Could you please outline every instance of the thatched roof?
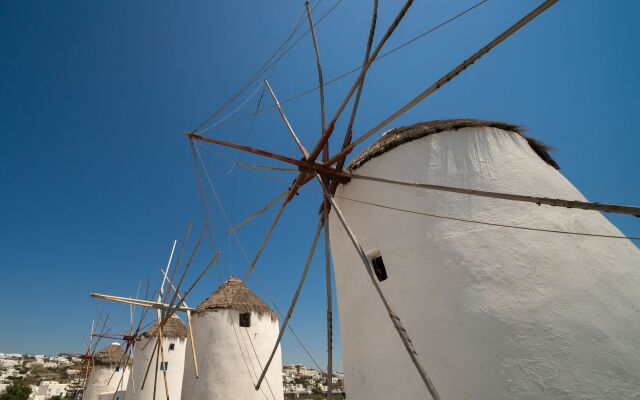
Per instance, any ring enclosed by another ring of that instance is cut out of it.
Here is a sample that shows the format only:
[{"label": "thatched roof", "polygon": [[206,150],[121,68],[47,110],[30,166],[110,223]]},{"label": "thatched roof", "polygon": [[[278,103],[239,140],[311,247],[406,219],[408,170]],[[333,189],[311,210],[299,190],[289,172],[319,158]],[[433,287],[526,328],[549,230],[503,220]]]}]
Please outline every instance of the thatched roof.
[{"label": "thatched roof", "polygon": [[[188,331],[186,326],[178,316],[174,315],[167,322],[164,326],[162,331],[164,337],[186,339]],[[155,321],[143,334],[142,336],[147,337],[156,337],[158,333],[157,330],[157,324]]]},{"label": "thatched roof", "polygon": [[276,320],[277,316],[266,303],[262,300],[252,291],[248,288],[242,280],[232,276],[196,308],[200,312],[208,310],[231,309],[241,313],[252,312],[261,315],[266,315],[270,316],[272,320]]},{"label": "thatched roof", "polygon": [[525,138],[531,147],[546,163],[555,168],[560,169],[558,165],[549,153],[550,147],[542,142],[525,135],[523,127],[498,121],[489,121],[470,119],[450,119],[448,120],[437,120],[418,123],[410,126],[395,128],[386,132],[375,142],[353,160],[349,166],[349,170],[354,170],[370,160],[402,144],[430,135],[445,131],[454,131],[462,128],[471,127],[491,127],[513,132],[518,134]]},{"label": "thatched roof", "polygon": [[[125,359],[123,359],[124,351],[119,343],[113,343],[108,345],[99,351],[94,355],[94,364],[99,365],[114,366],[119,364],[124,363]],[[130,362],[127,356],[126,363]]]}]

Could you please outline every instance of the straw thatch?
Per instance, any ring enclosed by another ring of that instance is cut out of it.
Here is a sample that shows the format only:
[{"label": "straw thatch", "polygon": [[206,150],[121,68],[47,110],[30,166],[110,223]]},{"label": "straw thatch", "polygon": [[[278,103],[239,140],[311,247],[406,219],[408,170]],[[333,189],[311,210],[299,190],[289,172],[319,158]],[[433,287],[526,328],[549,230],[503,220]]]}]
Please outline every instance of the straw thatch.
[{"label": "straw thatch", "polygon": [[230,309],[243,313],[252,312],[261,315],[266,315],[270,316],[272,320],[276,320],[277,316],[265,302],[246,286],[242,280],[232,276],[197,307],[197,312],[202,312],[207,310]]},{"label": "straw thatch", "polygon": [[492,127],[516,133],[525,138],[533,150],[548,164],[554,168],[559,169],[558,165],[549,153],[550,147],[542,142],[524,135],[525,129],[520,126],[498,121],[489,121],[470,119],[451,119],[447,120],[437,120],[418,123],[410,126],[395,128],[386,132],[375,142],[353,160],[349,166],[349,170],[354,170],[370,160],[402,144],[430,135],[446,131],[454,131],[468,127]]},{"label": "straw thatch", "polygon": [[[187,328],[180,318],[178,316],[174,315],[167,321],[162,330],[163,337],[173,338],[186,339],[188,332]],[[144,337],[157,337],[158,333],[157,322],[155,322],[141,335]]]},{"label": "straw thatch", "polygon": [[96,365],[113,366],[122,364],[126,361],[128,364],[129,360],[128,356],[123,359],[124,351],[119,343],[113,343],[94,354],[94,362]]}]

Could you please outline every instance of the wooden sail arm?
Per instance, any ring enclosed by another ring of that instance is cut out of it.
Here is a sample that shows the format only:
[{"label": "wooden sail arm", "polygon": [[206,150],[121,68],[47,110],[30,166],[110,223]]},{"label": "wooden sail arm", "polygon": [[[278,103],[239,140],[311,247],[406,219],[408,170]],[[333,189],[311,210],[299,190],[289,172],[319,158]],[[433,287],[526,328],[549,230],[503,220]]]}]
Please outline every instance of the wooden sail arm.
[{"label": "wooden sail arm", "polygon": [[334,168],[318,162],[310,162],[289,157],[257,148],[242,145],[222,140],[185,132],[184,134],[187,138],[211,143],[258,155],[269,158],[278,160],[290,164],[298,166],[301,170],[317,170],[323,173],[332,173],[339,172]]},{"label": "wooden sail arm", "polygon": [[[156,309],[160,310],[169,308],[169,304],[160,302],[149,301],[147,300],[133,299],[124,297],[108,295],[92,292],[91,297],[122,303],[126,304],[130,304],[138,306]],[[194,311],[197,309],[189,307],[181,306],[176,308],[179,311]]]}]

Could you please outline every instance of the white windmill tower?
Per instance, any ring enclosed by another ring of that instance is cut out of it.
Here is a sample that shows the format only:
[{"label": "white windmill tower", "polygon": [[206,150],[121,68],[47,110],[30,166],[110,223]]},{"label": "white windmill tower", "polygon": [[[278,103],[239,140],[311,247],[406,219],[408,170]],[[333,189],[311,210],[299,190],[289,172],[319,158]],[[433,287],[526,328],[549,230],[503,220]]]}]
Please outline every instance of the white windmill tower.
[{"label": "white windmill tower", "polygon": [[[590,232],[617,237],[623,236],[602,214],[589,211],[533,206],[519,202],[433,190],[413,185],[402,186],[377,181],[355,179],[338,187],[335,200],[369,258],[381,287],[405,325],[422,362],[444,399],[560,398],[571,392],[570,398],[631,398],[640,391],[639,317],[640,251],[630,240],[560,232]],[[525,137],[519,127],[502,123],[471,120],[449,120],[426,123],[390,130],[351,162],[350,169],[354,174],[406,182],[424,182],[489,192],[514,193],[551,198],[585,200],[581,193],[557,171],[555,163],[540,143]],[[418,398],[425,392],[384,310],[368,276],[360,272],[362,263],[334,212],[330,216],[330,231],[343,343],[346,392],[357,399]],[[389,208],[373,207],[371,203],[393,206]]]},{"label": "white windmill tower", "polygon": [[82,398],[84,400],[124,400],[124,392],[118,389],[122,386],[122,382],[127,383],[129,375],[129,368],[123,367],[123,358],[126,366],[129,360],[124,351],[119,343],[114,342],[108,345],[93,355],[93,365],[89,373]]},{"label": "white windmill tower", "polygon": [[157,373],[162,373],[166,371],[169,395],[165,395],[165,386],[162,380],[154,379],[155,389],[151,383],[141,389],[139,383],[143,382],[147,368],[148,361],[154,357],[154,343],[158,335],[158,327],[156,322],[142,335],[134,350],[130,377],[126,396],[126,400],[152,400],[155,392],[158,399],[168,398],[180,400],[185,359],[186,343],[188,332],[187,328],[178,316],[174,314],[162,328],[164,361],[159,365]]},{"label": "white windmill tower", "polygon": [[231,277],[197,307],[192,320],[193,335],[197,339],[195,347],[198,356],[199,376],[197,380],[192,361],[193,354],[187,353],[182,391],[182,400],[194,400],[205,399],[218,400],[235,398],[248,400],[255,399],[272,398],[276,400],[283,399],[281,352],[279,346],[269,369],[266,373],[265,385],[259,390],[254,388],[255,382],[271,353],[273,344],[278,336],[279,328],[277,314],[239,279]]}]

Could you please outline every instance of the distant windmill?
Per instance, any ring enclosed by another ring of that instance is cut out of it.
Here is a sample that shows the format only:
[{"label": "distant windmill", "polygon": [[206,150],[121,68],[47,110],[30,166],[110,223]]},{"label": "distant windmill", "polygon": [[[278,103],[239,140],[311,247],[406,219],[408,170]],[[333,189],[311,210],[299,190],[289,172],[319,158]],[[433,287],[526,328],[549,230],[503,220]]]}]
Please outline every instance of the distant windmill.
[{"label": "distant windmill", "polygon": [[95,353],[92,362],[93,365],[88,375],[84,391],[82,397],[83,400],[105,400],[112,398],[115,400],[123,400],[122,382],[128,381],[129,371],[126,367],[130,361],[126,353],[120,343],[115,342],[106,346],[99,351]]},{"label": "distant windmill", "polygon": [[[133,373],[133,379],[128,386],[129,398],[144,399],[154,399],[158,396],[168,399],[179,399],[182,383],[185,343],[187,333],[191,341],[191,346],[194,369],[198,370],[192,329],[190,312],[195,310],[186,306],[186,298],[191,292],[217,259],[221,253],[215,253],[189,288],[180,296],[180,290],[189,269],[205,234],[208,229],[208,225],[204,228],[183,270],[178,283],[174,286],[173,282],[187,241],[191,230],[191,223],[188,228],[177,256],[170,279],[168,275],[176,244],[174,243],[166,269],[162,270],[163,278],[157,301],[141,300],[95,293],[91,293],[92,297],[143,307],[147,309],[156,309],[157,314],[154,324],[143,334],[136,339],[140,341],[134,354]],[[188,329],[185,335],[183,322],[176,316],[176,312],[187,312]],[[151,368],[155,364],[152,389],[147,384]],[[162,384],[158,384],[158,374],[162,375]],[[169,290],[165,290],[165,284],[169,284]]]},{"label": "distant windmill", "polygon": [[[116,400],[121,396],[121,392],[132,383],[127,379],[129,376],[129,371],[126,370],[131,367],[133,355],[137,353],[138,343],[146,332],[142,333],[143,328],[142,324],[150,308],[143,308],[137,323],[134,328],[134,305],[130,303],[130,324],[128,332],[123,334],[107,333],[102,333],[91,335],[96,337],[122,341],[126,345],[118,363],[118,367],[113,369],[113,371],[107,382],[108,385],[112,385],[112,381],[116,383],[115,389],[113,393],[112,400]],[[140,299],[136,296],[135,301],[145,301],[148,296],[149,286],[147,283],[146,291],[144,299]]]},{"label": "distant windmill", "polygon": [[[60,353],[60,355],[78,358],[81,360],[81,367],[79,381],[79,387],[76,388],[74,395],[75,398],[81,398],[86,389],[90,375],[95,365],[95,360],[96,350],[101,340],[101,338],[108,334],[107,325],[109,315],[102,312],[98,319],[98,323],[92,320],[90,333],[87,340],[85,338],[86,345],[86,349],[84,353]],[[95,331],[95,326],[100,326],[99,331]]]}]

